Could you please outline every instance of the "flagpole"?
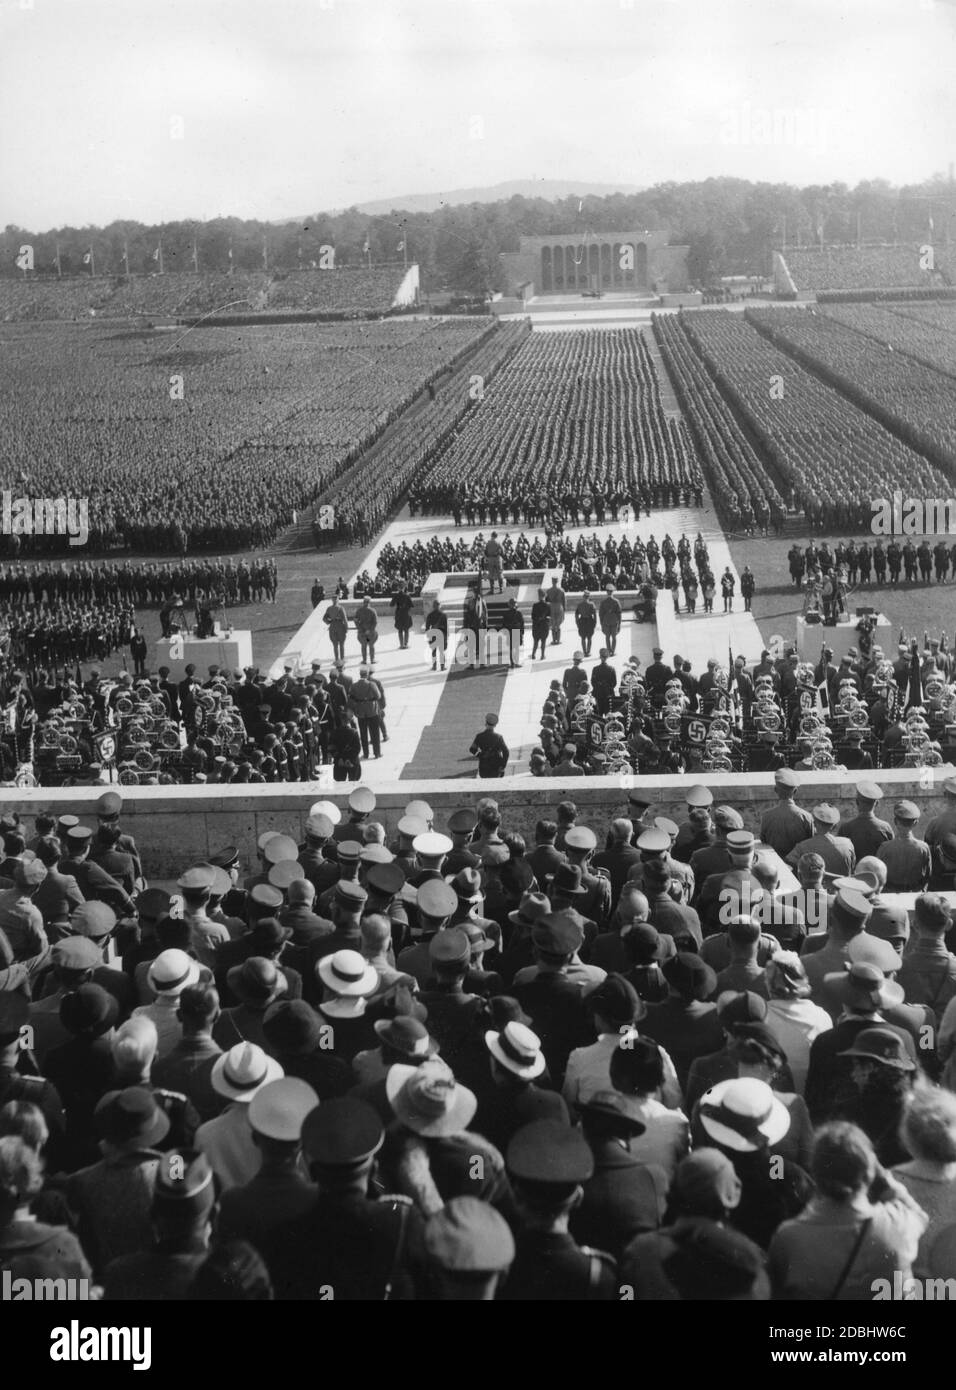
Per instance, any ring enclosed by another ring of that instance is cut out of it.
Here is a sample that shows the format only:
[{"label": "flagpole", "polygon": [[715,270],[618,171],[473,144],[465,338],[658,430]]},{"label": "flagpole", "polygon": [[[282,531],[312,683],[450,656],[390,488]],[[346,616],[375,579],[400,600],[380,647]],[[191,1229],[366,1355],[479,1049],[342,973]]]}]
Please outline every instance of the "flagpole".
[{"label": "flagpole", "polygon": [[128,249],[128,239],[124,237],[124,256],[123,256],[125,267],[125,275],[128,280],[130,277],[129,258]]},{"label": "flagpole", "polygon": [[263,237],[263,266],[265,271],[268,272],[268,240],[266,234]]},{"label": "flagpole", "polygon": [[56,254],[55,261],[58,278],[61,278],[61,263],[59,242],[55,243]]},{"label": "flagpole", "polygon": [[161,236],[158,245],[158,259],[159,273],[161,276],[164,272],[164,264],[162,243]]},{"label": "flagpole", "polygon": [[229,265],[228,272],[230,276],[233,274],[234,266],[233,243],[232,235],[229,239],[228,259]]},{"label": "flagpole", "polygon": [[90,256],[90,268],[91,278],[95,277],[95,256],[93,248],[91,243],[89,250]]},{"label": "flagpole", "polygon": [[194,273],[199,274],[198,261],[198,249],[196,236],[194,234],[193,243],[193,257]]}]

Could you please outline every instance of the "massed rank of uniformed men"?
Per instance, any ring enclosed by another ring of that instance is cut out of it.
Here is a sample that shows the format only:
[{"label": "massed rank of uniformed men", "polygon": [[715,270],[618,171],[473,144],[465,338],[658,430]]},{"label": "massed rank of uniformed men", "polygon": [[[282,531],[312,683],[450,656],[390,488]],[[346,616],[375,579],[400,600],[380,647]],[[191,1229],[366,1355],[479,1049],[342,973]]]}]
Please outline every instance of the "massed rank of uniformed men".
[{"label": "massed rank of uniformed men", "polygon": [[[151,854],[149,813],[136,814],[137,845],[117,792],[100,797],[96,829],[72,815],[4,816],[0,889],[0,1264],[13,1281],[34,1276],[90,1278],[107,1299],[381,1299],[618,1300],[862,1298],[873,1277],[952,1277],[956,1204],[956,940],[947,898],[956,874],[956,779],[919,839],[920,809],[904,799],[882,820],[880,786],[861,780],[852,814],[799,805],[799,777],[781,769],[777,802],[752,829],[703,784],[687,787],[681,824],[665,819],[636,787],[611,823],[591,828],[570,801],[543,808],[531,848],[491,797],[441,817],[421,798],[408,803],[391,840],[368,787],[310,806],[301,841],[277,828],[259,834],[252,864],[232,845],[183,866],[173,892],[143,879]],[[798,890],[781,891],[782,858],[796,864]],[[920,894],[909,911],[893,895],[900,884]]]}]

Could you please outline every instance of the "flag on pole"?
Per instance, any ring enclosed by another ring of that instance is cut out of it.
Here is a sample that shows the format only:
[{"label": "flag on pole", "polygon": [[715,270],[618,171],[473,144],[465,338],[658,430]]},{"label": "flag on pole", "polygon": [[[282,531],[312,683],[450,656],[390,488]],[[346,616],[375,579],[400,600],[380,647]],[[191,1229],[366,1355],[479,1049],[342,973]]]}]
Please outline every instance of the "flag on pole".
[{"label": "flag on pole", "polygon": [[25,271],[30,268],[30,256],[28,248],[24,247],[20,252],[16,258],[16,267]]},{"label": "flag on pole", "polygon": [[579,206],[578,210],[579,214],[583,211],[583,199],[579,201]]},{"label": "flag on pole", "polygon": [[398,252],[404,252],[405,248],[405,242],[403,238],[398,244],[397,248],[396,248]]},{"label": "flag on pole", "polygon": [[159,261],[160,251],[161,249],[158,245],[156,249],[152,254],[151,258],[155,261]]},{"label": "flag on pole", "polygon": [[82,262],[85,265],[89,265],[91,262],[91,252],[88,252],[83,255]]},{"label": "flag on pole", "polygon": [[362,250],[363,250],[363,254],[368,254],[370,250],[370,240],[367,234],[366,236]]}]

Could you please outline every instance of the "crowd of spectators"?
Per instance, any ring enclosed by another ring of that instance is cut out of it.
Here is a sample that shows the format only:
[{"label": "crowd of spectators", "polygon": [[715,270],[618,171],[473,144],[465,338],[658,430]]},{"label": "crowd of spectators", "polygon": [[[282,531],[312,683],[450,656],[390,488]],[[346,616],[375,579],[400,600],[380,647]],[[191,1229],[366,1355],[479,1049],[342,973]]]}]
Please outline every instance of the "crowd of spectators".
[{"label": "crowd of spectators", "polygon": [[[860,784],[861,810],[839,828],[799,805],[796,779],[779,779],[779,801],[752,829],[703,785],[687,786],[684,824],[664,827],[640,793],[631,791],[624,814],[592,829],[569,801],[536,823],[531,847],[490,797],[438,819],[424,800],[408,803],[391,839],[369,788],[311,806],[302,842],[277,828],[259,836],[255,864],[224,845],[202,863],[184,857],[176,884],[149,885],[149,816],[123,825],[121,797],[105,792],[92,827],[69,815],[4,816],[0,895],[0,1263],[11,1278],[85,1278],[105,1300],[469,1299],[515,1301],[872,1300],[875,1282],[956,1275],[956,935],[946,897],[924,892],[909,911],[893,893],[901,841],[874,814],[871,784]],[[936,851],[956,838],[956,781],[926,832]],[[781,889],[781,859],[796,862],[797,888]]]},{"label": "crowd of spectators", "polygon": [[791,276],[799,291],[814,293],[822,292],[921,287],[931,288],[941,282],[940,272],[924,268],[921,246],[914,243],[908,245],[808,247],[804,248],[789,247],[782,253]]}]

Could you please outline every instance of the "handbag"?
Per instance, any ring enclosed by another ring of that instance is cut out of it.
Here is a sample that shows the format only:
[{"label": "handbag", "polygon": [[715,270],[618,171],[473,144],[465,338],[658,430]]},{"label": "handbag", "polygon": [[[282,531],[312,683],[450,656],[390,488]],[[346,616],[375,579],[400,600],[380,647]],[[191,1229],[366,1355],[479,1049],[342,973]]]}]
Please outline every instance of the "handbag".
[{"label": "handbag", "polygon": [[835,1286],[829,1296],[829,1301],[836,1300],[844,1287],[867,1234],[872,1223],[872,1217],[867,1217],[862,1224]]}]

